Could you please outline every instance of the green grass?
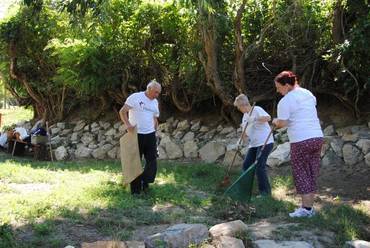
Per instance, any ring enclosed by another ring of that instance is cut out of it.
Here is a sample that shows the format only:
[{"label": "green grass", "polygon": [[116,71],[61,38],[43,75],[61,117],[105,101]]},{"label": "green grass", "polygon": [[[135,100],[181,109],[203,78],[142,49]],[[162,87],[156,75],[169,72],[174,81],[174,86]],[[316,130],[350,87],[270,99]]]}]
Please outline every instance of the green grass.
[{"label": "green grass", "polygon": [[349,240],[358,240],[356,239],[370,240],[370,234],[367,229],[370,225],[370,217],[363,210],[357,209],[347,205],[340,205],[328,204],[315,216],[311,219],[305,220],[304,225],[314,228],[315,227],[319,227],[320,229],[332,231],[339,235],[335,236],[337,244],[343,244]]},{"label": "green grass", "polygon": [[[141,226],[182,223],[203,223],[210,226],[225,221],[240,219],[247,223],[252,223],[262,218],[278,217],[283,221],[289,222],[286,216],[294,207],[291,200],[278,200],[272,197],[254,198],[250,205],[240,204],[222,196],[223,191],[217,187],[224,177],[224,169],[215,164],[186,164],[167,162],[160,162],[156,181],[149,194],[138,197],[132,197],[128,189],[121,185],[122,178],[120,163],[110,161],[58,162],[38,162],[19,158],[15,159],[0,153],[0,247],[62,247],[68,244],[79,246],[81,241],[69,237],[81,226],[87,227],[105,237],[121,240],[129,240],[137,227]],[[336,241],[339,246],[351,238],[369,238],[362,227],[370,224],[369,216],[358,210],[344,206],[332,206],[323,209],[315,218],[296,221],[303,227],[336,230]],[[275,190],[283,188],[292,188],[291,177],[273,179],[272,184]],[[153,206],[170,204],[183,210],[165,213],[153,211]],[[27,239],[19,238],[21,233],[28,233]],[[246,235],[245,240],[251,239]]]},{"label": "green grass", "polygon": [[7,224],[1,224],[0,227],[0,248],[12,247],[16,247],[16,241],[14,236],[14,232],[12,229],[11,225]]},{"label": "green grass", "polygon": [[21,121],[27,121],[33,118],[33,110],[29,109],[26,109],[22,107],[15,107],[17,108],[7,109],[0,109],[1,117],[1,128],[3,128],[5,126],[9,126],[13,124],[15,124]]}]

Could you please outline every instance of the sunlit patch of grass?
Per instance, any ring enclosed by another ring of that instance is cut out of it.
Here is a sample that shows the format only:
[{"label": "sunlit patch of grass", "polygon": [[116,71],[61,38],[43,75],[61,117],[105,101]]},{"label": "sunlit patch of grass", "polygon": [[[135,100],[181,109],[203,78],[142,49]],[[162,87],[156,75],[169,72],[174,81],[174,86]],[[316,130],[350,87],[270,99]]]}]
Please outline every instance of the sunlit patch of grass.
[{"label": "sunlit patch of grass", "polygon": [[0,177],[17,184],[22,183],[29,183],[47,182],[54,186],[48,191],[34,191],[27,192],[27,195],[21,193],[5,196],[3,203],[2,209],[12,209],[11,213],[17,219],[21,219],[32,220],[39,217],[46,218],[54,218],[61,214],[61,210],[65,212],[66,209],[81,208],[88,208],[98,207],[103,208],[109,205],[107,196],[96,199],[96,195],[90,194],[91,190],[99,187],[106,182],[110,182],[110,173],[99,171],[93,171],[88,174],[82,174],[77,171],[51,171],[40,168],[35,168],[28,166],[20,166],[15,163],[9,165],[6,164],[0,167]]},{"label": "sunlit patch of grass", "polygon": [[170,184],[175,184],[176,182],[174,173],[169,173],[163,174],[165,173],[162,172],[158,173],[158,179],[156,183],[159,185]]},{"label": "sunlit patch of grass", "polygon": [[353,207],[357,210],[361,211],[361,212],[365,213],[370,216],[370,203],[369,201],[365,202],[366,201],[361,201],[358,203],[353,205]]},{"label": "sunlit patch of grass", "polygon": [[272,188],[276,189],[274,190],[281,188],[288,190],[290,190],[294,188],[293,178],[290,176],[275,176],[272,180]]},{"label": "sunlit patch of grass", "polygon": [[1,127],[8,126],[18,123],[21,121],[28,121],[32,119],[33,117],[33,110],[31,109],[27,109],[23,107],[14,107],[16,108],[8,109],[0,109],[0,112],[2,116],[1,123]]},{"label": "sunlit patch of grass", "polygon": [[[150,193],[137,196],[132,196],[128,187],[123,187],[120,162],[104,161],[52,162],[39,162],[23,159],[12,159],[8,156],[0,155],[0,192],[1,196],[0,215],[0,221],[5,224],[14,223],[28,226],[32,231],[31,246],[41,246],[52,243],[61,248],[64,244],[57,227],[62,221],[70,226],[79,224],[90,226],[101,233],[117,239],[129,239],[137,226],[146,225],[172,224],[181,222],[202,223],[209,225],[217,224],[215,220],[228,221],[238,219],[250,223],[259,219],[279,216],[288,221],[287,213],[295,207],[286,193],[294,187],[291,178],[276,178],[272,180],[273,192],[273,197],[253,198],[251,204],[237,203],[223,196],[223,192],[216,187],[223,179],[225,171],[221,166],[210,164],[186,164],[167,162],[160,162],[155,183],[150,186]],[[308,226],[319,226],[325,229],[328,225],[330,229],[339,228],[344,235],[338,233],[338,242],[354,237],[359,238],[367,238],[366,233],[362,231],[361,226],[368,224],[368,216],[359,211],[350,208],[341,210],[324,209],[318,216],[309,220],[296,221]],[[154,211],[154,206],[169,204],[178,209],[174,211]],[[11,243],[15,233],[5,228],[7,240]],[[280,190],[285,191],[285,198],[276,198],[275,193]],[[234,179],[239,174],[233,174]]]},{"label": "sunlit patch of grass", "polygon": [[291,176],[275,176],[272,180],[271,185],[272,185],[274,197],[281,199],[284,197],[285,197],[287,191],[288,192],[295,188],[294,187],[293,180]]},{"label": "sunlit patch of grass", "polygon": [[53,173],[51,173],[46,169],[42,169],[36,170],[32,168],[30,163],[26,163],[21,166],[16,162],[11,160],[7,160],[1,164],[0,169],[0,178],[3,180],[11,180],[12,183],[26,183],[45,182],[49,182],[54,180]]},{"label": "sunlit patch of grass", "polygon": [[12,188],[7,185],[8,184],[2,183],[0,181],[0,194],[3,193],[11,193],[15,192]]}]

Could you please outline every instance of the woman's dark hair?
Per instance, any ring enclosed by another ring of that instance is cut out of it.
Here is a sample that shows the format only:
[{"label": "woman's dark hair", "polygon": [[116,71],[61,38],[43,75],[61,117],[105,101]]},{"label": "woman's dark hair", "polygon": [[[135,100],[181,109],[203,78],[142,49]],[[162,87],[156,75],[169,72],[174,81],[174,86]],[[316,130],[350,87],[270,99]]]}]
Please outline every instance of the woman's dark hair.
[{"label": "woman's dark hair", "polygon": [[283,71],[277,75],[274,80],[276,82],[281,83],[279,84],[284,85],[288,84],[292,86],[294,86],[297,81],[298,84],[298,77],[291,71]]}]

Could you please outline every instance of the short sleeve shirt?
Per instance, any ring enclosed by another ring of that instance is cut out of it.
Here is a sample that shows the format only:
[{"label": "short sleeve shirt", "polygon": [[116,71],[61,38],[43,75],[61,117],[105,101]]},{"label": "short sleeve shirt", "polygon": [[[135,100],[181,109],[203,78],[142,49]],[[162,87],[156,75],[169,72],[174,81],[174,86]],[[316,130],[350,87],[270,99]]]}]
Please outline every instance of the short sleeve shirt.
[{"label": "short sleeve shirt", "polygon": [[[242,125],[243,129],[247,124],[247,128],[246,133],[249,139],[249,147],[258,147],[263,145],[267,138],[270,133],[271,129],[267,122],[261,122],[255,121],[249,124],[247,122],[249,115],[248,113],[244,113],[242,121]],[[264,109],[258,106],[255,106],[252,112],[250,113],[252,118],[257,118],[265,116],[270,116]],[[272,135],[271,135],[268,140],[266,144],[269,144],[274,142]]]},{"label": "short sleeve shirt", "polygon": [[14,129],[14,132],[16,132],[20,134],[20,138],[23,140],[29,136],[26,129],[22,127],[18,127]]},{"label": "short sleeve shirt", "polygon": [[155,124],[154,119],[159,117],[159,113],[158,102],[156,99],[149,99],[145,94],[145,92],[139,92],[131,95],[127,98],[125,104],[131,107],[129,111],[129,120],[131,124],[137,126],[138,133],[142,134],[146,134],[151,133],[155,131]]},{"label": "short sleeve shirt", "polygon": [[278,119],[288,121],[288,128],[287,130],[289,139],[291,143],[299,142],[305,140],[312,138],[323,137],[323,134],[317,114],[316,105],[316,98],[309,90],[299,87],[287,93],[279,102],[277,108],[277,115]]}]

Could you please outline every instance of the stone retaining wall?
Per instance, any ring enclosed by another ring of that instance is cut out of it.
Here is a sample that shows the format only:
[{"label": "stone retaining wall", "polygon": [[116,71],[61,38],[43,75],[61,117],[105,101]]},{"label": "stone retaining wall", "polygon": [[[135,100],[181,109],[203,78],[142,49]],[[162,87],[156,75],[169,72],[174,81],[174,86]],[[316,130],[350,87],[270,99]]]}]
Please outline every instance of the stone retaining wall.
[{"label": "stone retaining wall", "polygon": [[[225,164],[230,164],[237,148],[236,144],[241,134],[241,128],[237,129],[229,126],[218,125],[213,127],[204,125],[198,120],[179,120],[172,118],[159,125],[158,138],[158,149],[159,159],[182,160],[195,160],[212,163],[217,162]],[[89,123],[82,120],[74,123],[59,122],[50,127],[52,135],[51,142],[56,160],[68,160],[92,158],[97,159],[119,159],[119,139],[125,132],[125,128],[121,122],[111,123],[101,121]],[[334,166],[341,165],[354,166],[358,164],[365,164],[370,166],[370,133],[369,125],[357,125],[336,129],[331,125],[324,128],[325,142],[322,153],[322,166]],[[280,166],[290,161],[290,149],[286,129],[279,129],[275,135],[275,147],[268,160],[269,166]],[[247,149],[246,144],[237,156],[235,166],[240,166]],[[27,128],[31,127],[29,123],[22,123]]]}]

